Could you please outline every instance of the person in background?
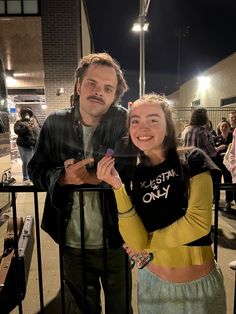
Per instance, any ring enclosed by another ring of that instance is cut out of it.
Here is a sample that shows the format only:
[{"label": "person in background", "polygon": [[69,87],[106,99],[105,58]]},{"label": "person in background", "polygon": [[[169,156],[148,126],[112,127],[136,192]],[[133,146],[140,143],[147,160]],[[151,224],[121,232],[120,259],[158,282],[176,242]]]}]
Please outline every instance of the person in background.
[{"label": "person in background", "polygon": [[185,123],[184,126],[182,133],[181,131],[180,142],[179,140],[181,146],[182,144],[183,146],[184,137],[185,139],[185,134],[191,126],[190,127],[189,123]]},{"label": "person in background", "polygon": [[[227,150],[229,145],[232,141],[232,136],[231,129],[230,125],[228,121],[223,121],[218,124],[217,129],[219,133],[214,139],[215,143],[215,146],[218,147],[225,144],[225,148],[218,152],[217,156],[216,161],[217,166],[221,169],[222,173],[223,174],[219,178],[219,183],[221,183],[221,178],[223,175],[224,182],[225,183],[232,183],[232,178],[231,174],[225,166],[223,162],[224,156]],[[226,204],[224,209],[222,209],[226,212],[230,212],[231,210],[231,203],[234,199],[234,195],[233,191],[225,191],[225,198]]]},{"label": "person in background", "polygon": [[199,108],[194,110],[191,116],[190,122],[189,124],[190,126],[186,131],[184,135],[183,142],[183,146],[185,147],[189,147],[193,146],[197,147],[201,149],[214,161],[215,161],[217,153],[222,150],[225,149],[225,145],[222,145],[216,148],[215,149],[215,145],[213,137],[209,129],[209,121],[207,113],[207,110],[204,108]]},{"label": "person in background", "polygon": [[208,120],[208,124],[209,130],[211,133],[214,139],[215,136],[217,136],[217,134],[215,130],[214,131],[213,126],[211,120]]},{"label": "person in background", "polygon": [[231,128],[231,129],[232,134],[234,130],[235,130],[236,124],[236,112],[235,110],[229,113],[229,120]]},{"label": "person in background", "polygon": [[15,122],[14,127],[14,131],[17,136],[16,142],[18,147],[19,152],[22,162],[23,184],[28,185],[31,183],[28,172],[27,166],[34,153],[35,147],[38,137],[40,129],[37,119],[34,116],[33,111],[29,108],[21,108],[19,113],[21,118]]},{"label": "person in background", "polygon": [[[233,138],[231,146],[230,146],[225,155],[225,157],[223,162],[224,164],[231,174],[233,183],[236,183],[236,111],[230,113],[230,122],[231,128],[233,131],[233,135],[232,133]],[[230,210],[230,213],[234,213],[235,215],[235,210]],[[226,161],[225,158],[227,159]]]},{"label": "person in background", "polygon": [[[214,139],[209,129],[209,121],[206,108],[198,108],[192,112],[190,123],[190,127],[185,133],[183,141],[183,146],[187,147],[191,147],[193,146],[197,147],[201,149],[211,158],[214,163],[217,163],[217,154],[226,148],[225,144],[215,147]],[[213,179],[214,183],[220,183],[221,179],[221,174],[218,172],[216,172]],[[216,199],[220,199],[220,191],[216,190],[214,195]]]},{"label": "person in background", "polygon": [[[196,148],[177,151],[174,125],[168,103],[164,97],[156,94],[149,94],[143,96],[132,104],[129,116],[129,131],[132,142],[138,150],[140,162],[137,166],[133,181],[132,202],[127,194],[124,186],[115,165],[115,158],[109,156],[102,159],[98,164],[97,175],[99,179],[104,181],[111,185],[114,191],[118,207],[119,227],[126,244],[125,247],[128,253],[142,269],[138,273],[138,306],[140,314],[153,313],[199,313],[204,314],[213,313],[226,314],[226,295],[221,270],[214,260],[214,256],[211,246],[212,241],[210,235],[212,216],[212,197],[213,187],[210,171],[217,171],[217,167],[202,150]],[[143,263],[139,257],[143,255]]]},{"label": "person in background", "polygon": [[230,128],[230,132],[233,133],[231,131],[231,127],[229,122],[226,117],[222,117],[220,121],[217,126],[216,130],[216,134],[219,135],[221,135],[221,131],[220,128],[221,122],[227,122],[229,124]]},{"label": "person in background", "polygon": [[[125,252],[122,247],[123,241],[118,229],[118,219],[116,213],[116,203],[112,191],[106,191],[105,200],[101,193],[97,191],[83,192],[84,222],[84,238],[85,252],[82,248],[82,244],[80,206],[80,192],[75,192],[67,187],[71,185],[82,186],[90,184],[96,187],[105,187],[96,176],[97,163],[105,154],[113,154],[116,158],[116,166],[128,188],[132,175],[132,170],[136,163],[136,159],[129,157],[126,151],[127,128],[126,124],[127,110],[120,106],[118,102],[127,89],[127,85],[119,65],[108,53],[99,53],[88,55],[81,59],[75,74],[75,84],[73,100],[73,104],[70,108],[53,113],[45,120],[40,135],[37,149],[29,165],[30,176],[35,185],[48,192],[45,205],[42,222],[42,228],[62,247],[66,298],[66,313],[101,313],[101,285],[102,285],[105,297],[105,307],[106,313],[118,314],[132,312],[131,303],[131,286],[127,280],[131,275],[131,270]],[[104,207],[100,206],[104,202]]]},{"label": "person in background", "polygon": [[[229,151],[228,159],[227,168],[230,172],[232,177],[232,182],[235,183],[236,183],[236,130],[235,132],[236,124],[236,112],[235,110],[229,113],[229,120],[231,128],[232,135],[233,137],[232,144]],[[232,213],[232,210],[230,210],[230,213]],[[234,193],[235,194],[236,196],[236,193]],[[235,214],[235,211],[234,212]]]}]

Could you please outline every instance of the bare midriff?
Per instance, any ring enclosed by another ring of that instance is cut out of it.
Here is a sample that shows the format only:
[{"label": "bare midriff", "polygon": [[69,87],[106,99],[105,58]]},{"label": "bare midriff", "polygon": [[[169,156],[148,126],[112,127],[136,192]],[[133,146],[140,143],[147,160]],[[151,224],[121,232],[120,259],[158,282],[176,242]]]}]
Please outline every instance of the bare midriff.
[{"label": "bare midriff", "polygon": [[150,264],[146,266],[152,273],[156,275],[160,278],[164,280],[173,282],[177,283],[181,283],[188,282],[199,279],[207,275],[211,272],[215,265],[214,259],[212,259],[201,265],[194,265],[183,267],[166,267],[158,265],[151,263]]}]

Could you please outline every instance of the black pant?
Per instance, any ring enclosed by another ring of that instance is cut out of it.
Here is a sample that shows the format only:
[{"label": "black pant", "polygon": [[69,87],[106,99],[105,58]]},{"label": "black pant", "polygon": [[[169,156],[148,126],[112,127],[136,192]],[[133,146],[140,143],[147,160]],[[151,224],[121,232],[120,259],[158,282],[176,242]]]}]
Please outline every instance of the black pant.
[{"label": "black pant", "polygon": [[[220,168],[221,172],[214,175],[213,180],[216,183],[221,183],[221,180],[223,174],[224,183],[232,183],[232,178],[231,174],[228,170],[223,163],[223,158],[222,156],[218,156],[212,161],[214,161],[216,165]],[[225,199],[228,204],[234,200],[234,192],[232,191],[225,191]],[[219,200],[220,198],[220,191],[217,191],[216,196]]]},{"label": "black pant", "polygon": [[[127,261],[127,256],[123,248],[117,249],[106,249],[106,258],[104,258],[104,249],[89,250],[85,250],[85,269],[83,268],[82,253],[80,249],[75,249],[66,247],[64,251],[64,276],[65,282],[81,313],[90,314],[96,314],[101,313],[101,301],[100,297],[101,293],[101,284],[103,288],[105,299],[105,309],[107,314],[127,314],[132,313],[131,304],[131,270]],[[86,303],[84,297],[86,294]]]}]

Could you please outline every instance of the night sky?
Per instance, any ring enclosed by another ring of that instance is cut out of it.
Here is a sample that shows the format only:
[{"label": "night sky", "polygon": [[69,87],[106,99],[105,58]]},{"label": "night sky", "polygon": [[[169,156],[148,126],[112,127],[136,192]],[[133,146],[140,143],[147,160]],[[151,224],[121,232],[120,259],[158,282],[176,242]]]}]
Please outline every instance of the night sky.
[{"label": "night sky", "polygon": [[[178,76],[182,83],[200,74],[205,70],[229,55],[236,51],[236,0],[151,0],[147,16],[149,24],[149,31],[145,33],[146,77],[146,92],[154,91],[168,95],[177,89]],[[131,31],[133,23],[139,16],[139,0],[86,0],[93,39],[96,52],[106,51],[119,61],[127,79],[130,90],[125,97],[125,101],[138,97],[139,81],[139,35]]]}]

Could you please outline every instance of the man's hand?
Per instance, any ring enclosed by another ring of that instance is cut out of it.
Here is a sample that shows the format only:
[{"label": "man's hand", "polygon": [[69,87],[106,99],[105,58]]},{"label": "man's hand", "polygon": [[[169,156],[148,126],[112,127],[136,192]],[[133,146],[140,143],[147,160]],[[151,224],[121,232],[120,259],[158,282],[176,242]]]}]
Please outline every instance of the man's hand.
[{"label": "man's hand", "polygon": [[86,166],[95,161],[91,157],[80,161],[76,161],[75,159],[69,159],[64,162],[65,168],[65,173],[60,176],[59,181],[59,185],[63,186],[64,185],[72,184],[74,185],[91,184],[96,185],[100,183],[100,181],[96,176],[96,174],[91,172],[87,170]]},{"label": "man's hand", "polygon": [[109,184],[115,189],[117,189],[121,188],[122,184],[119,174],[116,170],[114,166],[115,162],[115,159],[110,156],[105,156],[98,162],[97,171],[97,176],[100,180],[105,182]]}]

